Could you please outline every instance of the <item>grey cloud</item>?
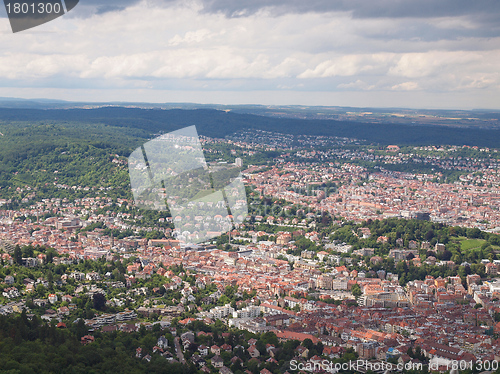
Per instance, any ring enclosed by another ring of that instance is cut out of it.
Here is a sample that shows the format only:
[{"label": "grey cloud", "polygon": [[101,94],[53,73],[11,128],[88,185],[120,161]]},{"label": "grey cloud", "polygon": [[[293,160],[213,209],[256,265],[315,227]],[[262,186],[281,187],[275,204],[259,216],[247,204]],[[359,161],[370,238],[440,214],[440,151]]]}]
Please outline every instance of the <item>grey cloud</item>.
[{"label": "grey cloud", "polygon": [[[293,13],[298,14],[306,13],[349,12],[353,19],[380,19],[387,18],[396,20],[410,17],[415,22],[408,24],[408,29],[399,27],[385,35],[379,35],[384,39],[399,39],[403,40],[416,39],[424,41],[449,40],[454,40],[462,38],[493,37],[500,36],[500,0],[418,0],[318,0],[258,0],[244,1],[222,0],[202,0],[204,5],[204,11],[210,13],[221,13],[230,18],[251,16],[260,10],[265,9],[275,16]],[[439,17],[463,17],[474,24],[474,28],[456,27],[444,29],[429,25],[425,22]],[[372,38],[377,38],[376,34],[367,37]]]},{"label": "grey cloud", "polygon": [[[408,29],[397,28],[385,35],[380,35],[384,40],[397,39],[406,40],[414,38],[424,41],[445,40],[453,40],[459,38],[491,37],[500,36],[500,0],[376,0],[267,0],[199,0],[203,6],[203,13],[220,13],[230,18],[251,16],[264,8],[274,16],[289,14],[341,12],[349,12],[354,19],[372,19],[389,18],[394,19],[409,18],[425,20],[440,17],[464,17],[475,24],[474,28],[450,28],[443,30],[432,26],[411,24]],[[85,0],[81,0],[78,6],[70,17],[85,18],[92,15],[124,10],[125,8],[138,4],[141,0]],[[167,7],[176,4],[182,4],[182,0],[149,0],[150,4]],[[378,38],[375,34],[369,38]]]},{"label": "grey cloud", "polygon": [[463,0],[385,0],[374,1],[370,0],[311,0],[307,1],[299,0],[260,0],[244,1],[222,0],[204,0],[205,10],[212,12],[221,12],[229,16],[247,15],[252,14],[263,8],[268,8],[277,13],[296,13],[341,11],[352,12],[354,18],[375,18],[386,17],[390,18],[411,17],[420,17],[424,18],[435,17],[480,15],[485,16],[500,13],[500,3],[496,0],[481,0],[477,1]]},{"label": "grey cloud", "polygon": [[140,2],[140,0],[107,0],[104,2],[101,0],[80,0],[80,1],[79,5],[88,6],[93,6],[97,8],[124,8],[128,6],[133,5]]},{"label": "grey cloud", "polygon": [[[74,9],[77,11],[72,11],[72,17],[81,18],[86,18],[91,16],[94,14],[102,14],[111,12],[122,11],[128,7],[133,6],[141,2],[141,0],[107,0],[104,2],[101,0],[80,0],[79,5]],[[176,0],[154,0],[158,4],[163,4],[168,5],[174,2]]]},{"label": "grey cloud", "polygon": [[[114,11],[118,11],[123,10],[127,7],[136,4],[140,2],[140,0],[106,0],[104,4],[102,0],[80,0],[77,6],[69,13],[73,17],[85,18],[94,14],[100,14],[109,12]],[[5,10],[5,7],[0,5],[0,18],[7,18],[7,14]],[[166,3],[170,1],[160,0]]]},{"label": "grey cloud", "polygon": [[74,17],[81,17],[85,18],[93,14],[101,14],[110,12],[121,11],[125,9],[129,6],[135,5],[141,1],[139,0],[108,0],[104,3],[100,0],[80,0],[79,6],[75,8],[76,12],[72,13]]},{"label": "grey cloud", "polygon": [[[270,9],[273,14],[278,15],[290,13],[298,13],[315,12],[319,13],[339,11],[350,12],[354,18],[400,18],[404,17],[423,18],[462,16],[474,17],[492,24],[498,24],[500,12],[500,2],[496,0],[379,0],[296,0],[201,0],[205,12],[212,13],[222,13],[229,17],[235,17],[252,15],[264,8]],[[137,4],[141,0],[108,0],[103,4],[103,0],[81,0],[79,6],[84,7],[92,7],[97,12],[101,13],[118,10]],[[174,3],[182,3],[182,0],[153,0],[152,2],[158,5],[170,6]]]},{"label": "grey cloud", "polygon": [[109,12],[117,11],[121,11],[127,8],[125,6],[107,5],[109,4],[97,7],[95,14],[101,14]]}]

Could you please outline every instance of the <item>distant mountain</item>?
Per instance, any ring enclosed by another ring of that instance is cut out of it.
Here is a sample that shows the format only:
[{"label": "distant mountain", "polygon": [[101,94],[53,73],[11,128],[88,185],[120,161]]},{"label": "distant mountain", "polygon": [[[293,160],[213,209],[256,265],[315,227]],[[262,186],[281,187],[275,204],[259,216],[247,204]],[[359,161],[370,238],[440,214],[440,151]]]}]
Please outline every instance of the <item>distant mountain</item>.
[{"label": "distant mountain", "polygon": [[156,103],[134,102],[76,102],[47,99],[34,99],[0,98],[0,108],[51,109],[91,109],[111,107],[116,107],[146,109],[161,109],[165,110],[174,109],[194,110],[199,109],[210,109],[243,114],[252,114],[267,117],[299,119],[330,120],[366,123],[415,125],[461,127],[485,129],[500,129],[500,110],[461,110],[389,108],[323,106],[285,105],[261,105],[257,104],[235,105],[184,103]]},{"label": "distant mountain", "polygon": [[[424,125],[411,122],[406,124],[394,123],[387,123],[382,120],[373,123],[348,120],[310,119],[257,115],[210,109],[195,109],[191,110],[177,109],[146,109],[117,106],[110,106],[91,109],[60,109],[0,108],[0,121],[38,121],[75,122],[106,125],[141,130],[151,134],[170,131],[196,124],[199,133],[203,135],[222,138],[239,131],[257,129],[289,134],[298,134],[322,136],[333,136],[362,139],[370,143],[410,145],[445,144],[497,147],[500,145],[500,130],[494,129]],[[65,105],[65,102],[44,103],[33,101],[33,105]],[[67,103],[72,105],[74,107],[76,103]]]}]

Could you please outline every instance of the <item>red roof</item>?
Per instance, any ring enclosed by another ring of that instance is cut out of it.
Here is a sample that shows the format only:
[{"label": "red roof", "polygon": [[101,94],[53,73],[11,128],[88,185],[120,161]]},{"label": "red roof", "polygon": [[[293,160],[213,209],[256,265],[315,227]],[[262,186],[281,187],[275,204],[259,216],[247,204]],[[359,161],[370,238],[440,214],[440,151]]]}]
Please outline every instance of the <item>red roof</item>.
[{"label": "red roof", "polygon": [[277,332],[276,335],[279,339],[294,340],[303,341],[306,339],[311,339],[314,344],[315,344],[319,341],[318,338],[317,338],[312,335],[304,333],[293,332],[287,331],[283,331],[281,332]]}]

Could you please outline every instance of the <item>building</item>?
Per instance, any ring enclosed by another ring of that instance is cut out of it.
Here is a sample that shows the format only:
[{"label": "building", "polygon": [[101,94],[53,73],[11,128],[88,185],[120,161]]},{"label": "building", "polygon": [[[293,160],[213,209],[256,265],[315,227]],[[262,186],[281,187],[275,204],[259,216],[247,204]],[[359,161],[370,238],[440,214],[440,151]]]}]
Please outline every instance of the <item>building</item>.
[{"label": "building", "polygon": [[224,306],[219,306],[211,309],[210,312],[215,319],[221,319],[233,314],[234,313],[234,309],[229,305],[231,304],[227,304]]},{"label": "building", "polygon": [[240,310],[237,310],[232,313],[234,319],[235,318],[254,318],[259,316],[260,314],[260,307],[258,306],[248,306]]},{"label": "building", "polygon": [[318,277],[317,282],[317,287],[321,289],[325,289],[330,290],[332,289],[333,282],[333,278],[330,276],[324,275],[322,275]]},{"label": "building", "polygon": [[359,358],[366,359],[370,359],[374,357],[375,357],[376,349],[379,343],[372,341],[371,342],[367,342],[363,343],[357,345],[356,350],[359,356]]}]

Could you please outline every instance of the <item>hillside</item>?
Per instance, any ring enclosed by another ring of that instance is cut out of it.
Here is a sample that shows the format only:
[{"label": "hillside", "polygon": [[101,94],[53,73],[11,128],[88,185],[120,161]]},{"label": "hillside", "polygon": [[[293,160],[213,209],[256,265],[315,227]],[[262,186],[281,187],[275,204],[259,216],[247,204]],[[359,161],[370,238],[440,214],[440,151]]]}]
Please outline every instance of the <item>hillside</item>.
[{"label": "hillside", "polygon": [[[500,139],[500,130],[487,129],[459,128],[440,126],[408,125],[385,123],[363,123],[357,122],[314,119],[298,119],[269,117],[205,109],[189,110],[174,109],[170,110],[115,107],[105,107],[93,109],[0,109],[0,121],[5,123],[18,122],[74,122],[112,126],[116,128],[124,128],[133,129],[132,134],[141,136],[162,132],[168,132],[187,126],[196,125],[199,133],[203,135],[222,138],[235,132],[245,129],[259,129],[281,133],[293,134],[336,136],[366,140],[369,143],[411,145],[447,144],[462,145],[474,145],[486,147],[497,147]],[[131,134],[130,130],[124,133]]]}]

